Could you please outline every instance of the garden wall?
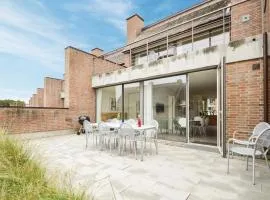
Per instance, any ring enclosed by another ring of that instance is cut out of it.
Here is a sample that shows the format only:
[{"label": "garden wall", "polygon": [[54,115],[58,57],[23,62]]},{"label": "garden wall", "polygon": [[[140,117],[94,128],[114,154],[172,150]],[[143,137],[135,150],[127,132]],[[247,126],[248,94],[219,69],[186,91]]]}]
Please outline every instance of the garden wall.
[{"label": "garden wall", "polygon": [[18,133],[27,133],[47,131],[61,130],[70,129],[72,128],[72,118],[69,117],[69,109],[63,108],[45,108],[23,107],[0,107],[0,128],[7,128],[11,134]]}]

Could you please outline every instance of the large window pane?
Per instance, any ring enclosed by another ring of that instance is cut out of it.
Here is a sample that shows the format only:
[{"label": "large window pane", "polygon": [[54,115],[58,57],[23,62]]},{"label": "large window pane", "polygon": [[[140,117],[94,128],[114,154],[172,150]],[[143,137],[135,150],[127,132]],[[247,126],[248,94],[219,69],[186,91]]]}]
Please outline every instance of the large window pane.
[{"label": "large window pane", "polygon": [[111,119],[116,118],[121,119],[122,109],[122,85],[117,85],[119,86],[115,86],[103,88],[97,90],[97,122],[103,121],[107,121]]},{"label": "large window pane", "polygon": [[139,113],[140,115],[140,94],[139,83],[133,83],[129,84],[125,84],[124,87],[124,119],[137,119],[138,115]]},{"label": "large window pane", "polygon": [[147,81],[144,82],[144,119],[146,123],[152,119],[158,120],[159,126],[159,138],[163,139],[181,141],[186,141],[186,75],[177,76]]},{"label": "large window pane", "polygon": [[190,73],[189,76],[189,105],[190,133],[189,131],[190,138],[190,142],[205,144],[216,145],[217,143],[217,73],[216,69],[212,69],[214,70],[209,70],[205,71]]}]

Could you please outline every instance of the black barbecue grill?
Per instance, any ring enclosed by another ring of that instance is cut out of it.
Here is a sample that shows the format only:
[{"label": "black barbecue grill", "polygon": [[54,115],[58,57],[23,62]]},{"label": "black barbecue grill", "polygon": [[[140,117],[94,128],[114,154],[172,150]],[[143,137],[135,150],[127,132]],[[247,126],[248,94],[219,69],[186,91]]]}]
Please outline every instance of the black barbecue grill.
[{"label": "black barbecue grill", "polygon": [[80,135],[81,133],[85,133],[85,131],[83,127],[83,122],[86,120],[90,122],[90,117],[88,116],[83,115],[78,117],[78,122],[81,126],[78,132],[77,131],[77,135]]}]

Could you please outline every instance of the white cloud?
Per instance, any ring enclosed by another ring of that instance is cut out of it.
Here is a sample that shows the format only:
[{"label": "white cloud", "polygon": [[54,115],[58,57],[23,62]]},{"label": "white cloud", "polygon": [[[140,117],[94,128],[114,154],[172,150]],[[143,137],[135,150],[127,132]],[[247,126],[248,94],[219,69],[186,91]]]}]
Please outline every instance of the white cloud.
[{"label": "white cloud", "polygon": [[[64,73],[64,49],[66,46],[73,45],[80,48],[83,47],[89,47],[83,41],[74,34],[74,35],[68,31],[68,23],[57,18],[38,0],[30,0],[26,1],[4,0],[0,0],[0,36],[1,40],[0,45],[0,55],[8,54],[14,56],[14,58],[19,57],[24,59],[25,61],[22,66],[26,65],[28,61],[34,61],[37,63],[37,67],[44,67],[49,69],[51,71]],[[14,99],[19,98],[26,100],[32,93],[28,91],[20,91],[9,89],[0,89],[1,98],[10,98]],[[3,66],[0,62],[0,67]],[[33,89],[36,87],[34,84]]]},{"label": "white cloud", "polygon": [[46,8],[39,0],[30,0],[35,4],[30,4],[38,7],[31,8],[14,3],[14,1],[0,1],[0,36],[1,40],[0,47],[0,52],[10,54],[30,60],[38,61],[42,66],[47,67],[57,72],[63,72],[64,66],[64,47],[74,44],[80,47],[82,47],[79,45],[88,46],[83,44],[83,42],[77,41],[71,38],[76,38],[76,36],[68,35],[63,22],[60,21],[48,13]]},{"label": "white cloud", "polygon": [[90,15],[96,17],[105,21],[111,24],[115,27],[119,29],[123,32],[126,32],[125,19],[130,16],[135,7],[130,0],[95,0],[89,1],[91,0],[84,0],[86,1],[82,1],[74,3],[68,3],[64,5],[65,9],[71,12],[79,12],[83,11],[88,13]]}]

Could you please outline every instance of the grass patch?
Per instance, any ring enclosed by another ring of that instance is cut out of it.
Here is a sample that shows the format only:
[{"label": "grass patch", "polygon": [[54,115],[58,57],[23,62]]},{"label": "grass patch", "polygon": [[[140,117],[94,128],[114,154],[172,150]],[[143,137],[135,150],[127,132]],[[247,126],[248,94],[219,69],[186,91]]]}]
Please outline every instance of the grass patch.
[{"label": "grass patch", "polygon": [[34,159],[30,149],[25,146],[20,142],[9,137],[7,137],[4,130],[0,130],[0,199],[3,200],[69,200],[83,200],[87,198],[84,192],[74,191],[71,186],[66,185],[62,182],[59,188],[59,182],[56,180],[46,178],[46,171],[38,161]]}]

